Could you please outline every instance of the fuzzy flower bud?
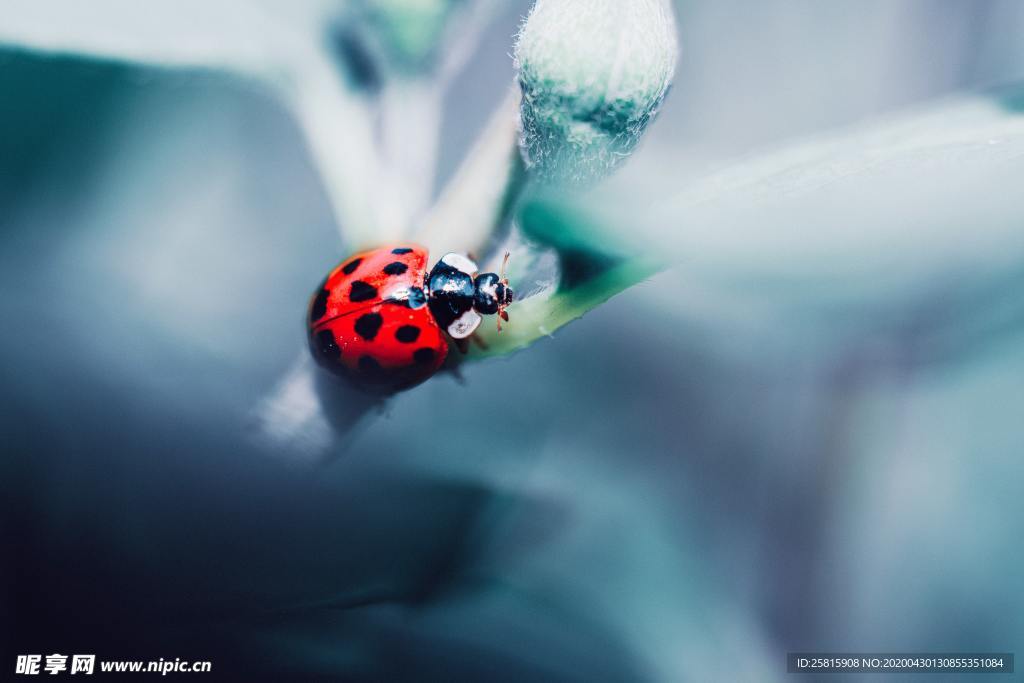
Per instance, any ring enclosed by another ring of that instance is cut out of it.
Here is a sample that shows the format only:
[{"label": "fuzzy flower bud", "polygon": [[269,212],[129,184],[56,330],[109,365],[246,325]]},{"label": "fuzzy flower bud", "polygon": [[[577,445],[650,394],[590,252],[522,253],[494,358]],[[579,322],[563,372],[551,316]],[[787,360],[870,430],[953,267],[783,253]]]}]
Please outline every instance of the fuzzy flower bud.
[{"label": "fuzzy flower bud", "polygon": [[672,80],[678,50],[674,17],[669,0],[537,0],[518,38],[515,56],[523,96],[521,110],[521,148],[528,167],[545,180],[581,185],[604,177],[632,152],[645,129],[658,110]]}]

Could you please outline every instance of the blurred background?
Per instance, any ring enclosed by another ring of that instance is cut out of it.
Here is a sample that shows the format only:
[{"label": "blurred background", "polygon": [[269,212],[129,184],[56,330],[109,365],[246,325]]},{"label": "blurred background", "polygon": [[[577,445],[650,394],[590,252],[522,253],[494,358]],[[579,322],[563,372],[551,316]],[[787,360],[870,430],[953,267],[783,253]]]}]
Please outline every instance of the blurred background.
[{"label": "blurred background", "polygon": [[[346,254],[322,185],[290,111],[252,82],[216,71],[156,68],[0,46],[0,353],[4,549],[0,569],[5,668],[17,653],[96,653],[100,659],[211,659],[215,677],[536,680],[772,680],[784,678],[787,651],[1013,651],[1024,639],[1024,574],[1021,446],[1024,442],[1024,303],[1019,245],[988,238],[984,221],[956,226],[972,257],[946,273],[938,260],[925,289],[918,279],[894,277],[868,298],[814,279],[821,249],[841,268],[864,255],[855,229],[819,242],[819,251],[794,248],[772,265],[789,283],[780,289],[741,259],[711,273],[683,262],[515,356],[466,366],[463,383],[444,375],[397,397],[352,428],[331,433],[332,464],[314,467],[262,432],[256,412],[303,353],[305,303],[324,273]],[[959,93],[1024,79],[1024,5],[1013,0],[715,1],[678,2],[681,54],[674,89],[640,149],[611,185],[670,196],[694,179],[753,155]],[[449,177],[513,78],[512,41],[530,2],[503,2],[448,89],[437,162],[439,186]],[[985,256],[1005,257],[1012,279],[994,279]],[[933,241],[921,230],[910,238],[926,263]],[[771,233],[747,224],[742,238],[770,244]],[[879,215],[883,229],[899,232],[903,225]]]}]

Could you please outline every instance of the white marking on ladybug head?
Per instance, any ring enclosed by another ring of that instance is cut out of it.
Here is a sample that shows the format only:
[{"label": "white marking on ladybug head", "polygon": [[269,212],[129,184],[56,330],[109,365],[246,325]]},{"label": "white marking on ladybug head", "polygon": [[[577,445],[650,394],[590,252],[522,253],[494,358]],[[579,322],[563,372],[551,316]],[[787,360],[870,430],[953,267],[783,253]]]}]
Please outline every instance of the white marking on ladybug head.
[{"label": "white marking on ladybug head", "polygon": [[470,309],[448,326],[447,331],[450,336],[455,339],[462,339],[471,335],[482,322],[482,317],[474,310]]},{"label": "white marking on ladybug head", "polygon": [[491,281],[488,279],[479,287],[479,291],[485,295],[491,298],[497,299],[496,289],[499,281]]},{"label": "white marking on ladybug head", "polygon": [[474,275],[478,272],[478,267],[476,263],[464,255],[452,252],[442,257],[441,262],[453,268],[469,274]]}]

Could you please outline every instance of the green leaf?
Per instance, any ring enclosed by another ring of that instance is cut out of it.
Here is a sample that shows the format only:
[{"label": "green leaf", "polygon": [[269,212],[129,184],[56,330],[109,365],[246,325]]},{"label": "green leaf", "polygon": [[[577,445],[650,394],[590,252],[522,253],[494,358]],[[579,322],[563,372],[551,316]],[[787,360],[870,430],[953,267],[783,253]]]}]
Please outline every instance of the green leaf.
[{"label": "green leaf", "polygon": [[578,286],[568,290],[560,290],[548,298],[534,297],[521,302],[510,310],[511,322],[504,325],[500,333],[490,326],[482,326],[478,333],[487,346],[483,348],[472,348],[469,353],[469,359],[506,354],[526,347],[541,338],[550,336],[561,327],[578,318],[618,293],[656,273],[659,268],[657,264],[640,258],[626,261],[607,270]]},{"label": "green leaf", "polygon": [[509,312],[512,318],[501,332],[489,325],[483,326],[477,333],[484,345],[471,350],[470,357],[474,358],[505,354],[524,348],[540,338],[551,335],[558,329],[627,288],[653,275],[665,265],[658,259],[630,251],[601,218],[579,208],[558,201],[533,199],[525,202],[518,216],[521,231],[537,249],[552,248],[559,254],[561,278],[551,291],[515,303]]}]

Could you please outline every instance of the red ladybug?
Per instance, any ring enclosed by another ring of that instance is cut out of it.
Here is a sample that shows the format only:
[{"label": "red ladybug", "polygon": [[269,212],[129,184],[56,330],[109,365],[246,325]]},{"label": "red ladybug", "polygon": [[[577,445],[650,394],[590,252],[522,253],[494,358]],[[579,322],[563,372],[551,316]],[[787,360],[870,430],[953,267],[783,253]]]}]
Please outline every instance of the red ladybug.
[{"label": "red ladybug", "polygon": [[318,363],[330,371],[348,377],[365,389],[387,392],[410,388],[426,380],[442,366],[448,353],[448,338],[461,340],[471,336],[483,319],[481,315],[496,314],[508,321],[505,309],[513,300],[513,292],[503,277],[493,273],[478,274],[476,264],[464,255],[448,253],[427,273],[427,249],[414,245],[393,245],[354,254],[330,272],[310,302],[308,318],[308,335],[311,352]]}]

